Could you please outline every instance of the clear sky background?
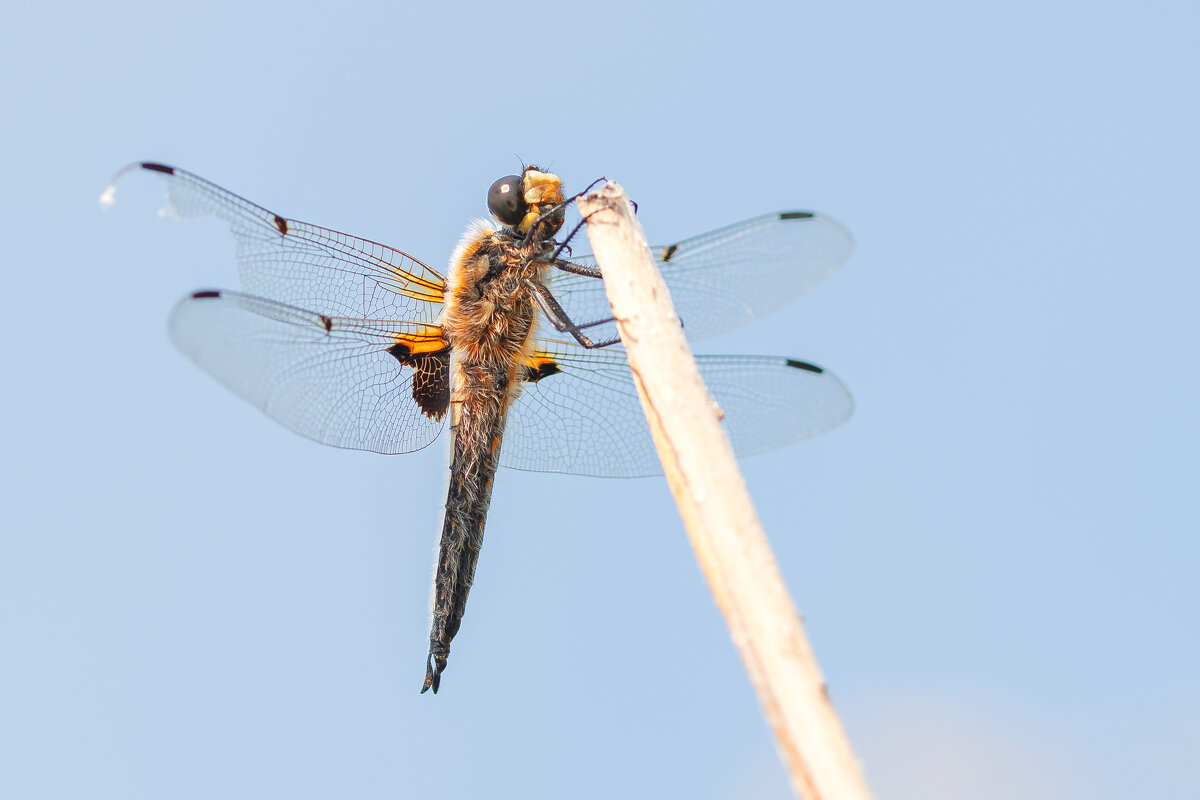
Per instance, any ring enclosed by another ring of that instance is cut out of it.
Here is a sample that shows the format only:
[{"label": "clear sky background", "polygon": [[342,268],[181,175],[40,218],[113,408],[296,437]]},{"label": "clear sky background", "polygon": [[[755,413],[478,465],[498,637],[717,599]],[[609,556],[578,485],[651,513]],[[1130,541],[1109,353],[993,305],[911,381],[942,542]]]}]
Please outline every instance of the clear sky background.
[{"label": "clear sky background", "polygon": [[790,355],[829,366],[853,389],[858,412],[836,432],[745,461],[745,474],[847,726],[879,799],[1195,798],[1200,732],[1197,357],[1200,15],[1194,2],[1104,3],[450,4],[210,4],[20,4],[8,10],[0,38],[4,327],[0,500],[0,797],[9,798],[647,797],[786,798],[788,788],[771,739],[661,479],[613,481],[506,471],[499,476],[477,583],[439,696],[422,695],[430,578],[446,479],[444,444],[401,458],[339,451],[296,437],[229,393],[172,348],[164,324],[173,301],[194,288],[238,285],[230,237],[219,222],[159,220],[165,186],[153,176],[131,175],[108,214],[96,202],[113,172],[132,159],[157,159],[189,168],[277,212],[387,242],[441,267],[492,181],[528,161],[551,167],[574,189],[604,174],[629,189],[651,241],[661,244],[772,210],[810,207],[834,215],[855,233],[857,250],[842,271],[792,306],[698,350]]}]

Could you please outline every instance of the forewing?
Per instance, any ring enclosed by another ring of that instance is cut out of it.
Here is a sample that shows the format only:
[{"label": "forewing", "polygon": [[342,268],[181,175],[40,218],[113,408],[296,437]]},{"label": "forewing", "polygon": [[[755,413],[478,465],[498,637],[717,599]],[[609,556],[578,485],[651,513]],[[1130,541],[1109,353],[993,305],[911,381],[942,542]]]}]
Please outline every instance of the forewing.
[{"label": "forewing", "polygon": [[169,320],[172,339],[190,358],[238,394],[293,431],[323,444],[390,454],[414,451],[430,444],[440,432],[448,400],[448,352],[440,341],[440,329],[420,323],[367,320],[326,316],[267,299],[234,292],[203,291],[189,296],[178,302]]},{"label": "forewing", "polygon": [[400,250],[344,233],[282,217],[186,170],[151,162],[139,162],[121,171],[138,168],[164,176],[168,182],[167,213],[182,217],[216,216],[228,222],[236,240],[241,279],[244,291],[333,316],[434,322],[443,300],[443,276]]},{"label": "forewing", "polygon": [[[732,330],[791,302],[832,273],[848,258],[854,244],[851,235],[842,225],[830,217],[816,212],[792,211],[765,215],[669,245],[651,248],[689,340],[698,340]],[[613,316],[601,280],[560,272],[551,278],[550,289],[577,325]],[[614,323],[588,328],[588,335],[597,340],[617,335]],[[594,257],[587,255],[569,260],[585,266],[595,267]]]},{"label": "forewing", "polygon": [[[661,474],[661,469],[623,351],[614,348],[586,351],[573,345],[542,340],[528,374],[542,376],[525,383],[523,394],[510,410],[501,457],[501,464],[519,469],[610,477],[632,477]],[[723,424],[738,457],[754,454],[829,430],[847,419],[854,409],[849,391],[834,375],[808,363],[784,358],[756,356],[697,356],[697,362],[711,394],[724,413]]]}]

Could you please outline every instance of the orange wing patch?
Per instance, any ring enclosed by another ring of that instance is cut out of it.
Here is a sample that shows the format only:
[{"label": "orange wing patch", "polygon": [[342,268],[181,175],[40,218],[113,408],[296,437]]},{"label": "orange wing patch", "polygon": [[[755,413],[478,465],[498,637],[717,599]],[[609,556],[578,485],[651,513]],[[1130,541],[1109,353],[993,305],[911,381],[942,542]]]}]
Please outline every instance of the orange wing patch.
[{"label": "orange wing patch", "polygon": [[436,325],[414,325],[411,331],[395,334],[395,344],[388,350],[399,359],[402,353],[406,356],[420,354],[426,354],[449,348],[449,344],[444,337],[441,327]]},{"label": "orange wing patch", "polygon": [[392,266],[389,270],[395,275],[396,284],[384,284],[386,288],[399,294],[418,300],[436,304],[441,304],[444,300],[444,282],[439,279],[433,279]]},{"label": "orange wing patch", "polygon": [[536,382],[542,379],[562,372],[553,355],[544,351],[537,351],[534,355],[526,359],[524,364],[525,370],[523,380],[527,382]]}]

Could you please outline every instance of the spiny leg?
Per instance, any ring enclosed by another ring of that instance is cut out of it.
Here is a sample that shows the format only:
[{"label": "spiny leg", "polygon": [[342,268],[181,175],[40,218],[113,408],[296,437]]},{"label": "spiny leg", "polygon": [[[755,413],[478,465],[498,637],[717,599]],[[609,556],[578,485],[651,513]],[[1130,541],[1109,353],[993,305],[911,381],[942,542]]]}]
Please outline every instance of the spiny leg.
[{"label": "spiny leg", "polygon": [[573,322],[558,302],[546,287],[535,281],[529,281],[533,296],[542,312],[557,330],[564,333],[568,333],[582,346],[588,349],[593,349],[610,346],[620,341],[619,336],[597,342],[592,340],[583,333],[583,329],[611,321],[611,319],[594,321],[581,326]]}]

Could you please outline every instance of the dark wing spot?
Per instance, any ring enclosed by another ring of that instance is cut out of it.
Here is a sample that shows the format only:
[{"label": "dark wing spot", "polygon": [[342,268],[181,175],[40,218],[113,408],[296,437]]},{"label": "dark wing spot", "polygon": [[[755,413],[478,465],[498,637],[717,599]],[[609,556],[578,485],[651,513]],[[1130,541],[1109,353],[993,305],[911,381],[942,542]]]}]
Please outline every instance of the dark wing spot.
[{"label": "dark wing spot", "polygon": [[781,220],[810,219],[814,217],[813,212],[796,211],[798,212],[786,212],[780,213],[779,217]]},{"label": "dark wing spot", "polygon": [[526,365],[524,377],[524,381],[529,382],[536,382],[544,378],[561,372],[561,370],[553,360],[546,359],[540,361],[534,365]]},{"label": "dark wing spot", "polygon": [[823,373],[825,371],[820,367],[810,363],[791,359],[786,359],[786,366],[804,370],[819,374]]},{"label": "dark wing spot", "polygon": [[174,175],[175,171],[173,167],[155,162],[141,162],[141,167],[147,170],[154,171],[170,175]]},{"label": "dark wing spot", "polygon": [[217,290],[202,290],[195,292],[191,295],[192,299],[211,299],[220,298],[221,292]]},{"label": "dark wing spot", "polygon": [[281,234],[286,235],[288,232],[288,224],[286,219],[276,214],[274,217],[274,223]]},{"label": "dark wing spot", "polygon": [[449,406],[450,396],[449,364],[450,350],[448,346],[433,352],[413,354],[410,347],[402,343],[397,343],[386,351],[403,364],[413,370],[412,395],[414,400],[428,418],[435,420],[443,419]]},{"label": "dark wing spot", "polygon": [[666,247],[662,257],[661,261],[665,263],[669,261],[674,255],[678,249],[678,245],[674,244]]},{"label": "dark wing spot", "polygon": [[333,324],[332,318],[322,315],[318,315],[321,322],[327,332],[331,331]]}]

